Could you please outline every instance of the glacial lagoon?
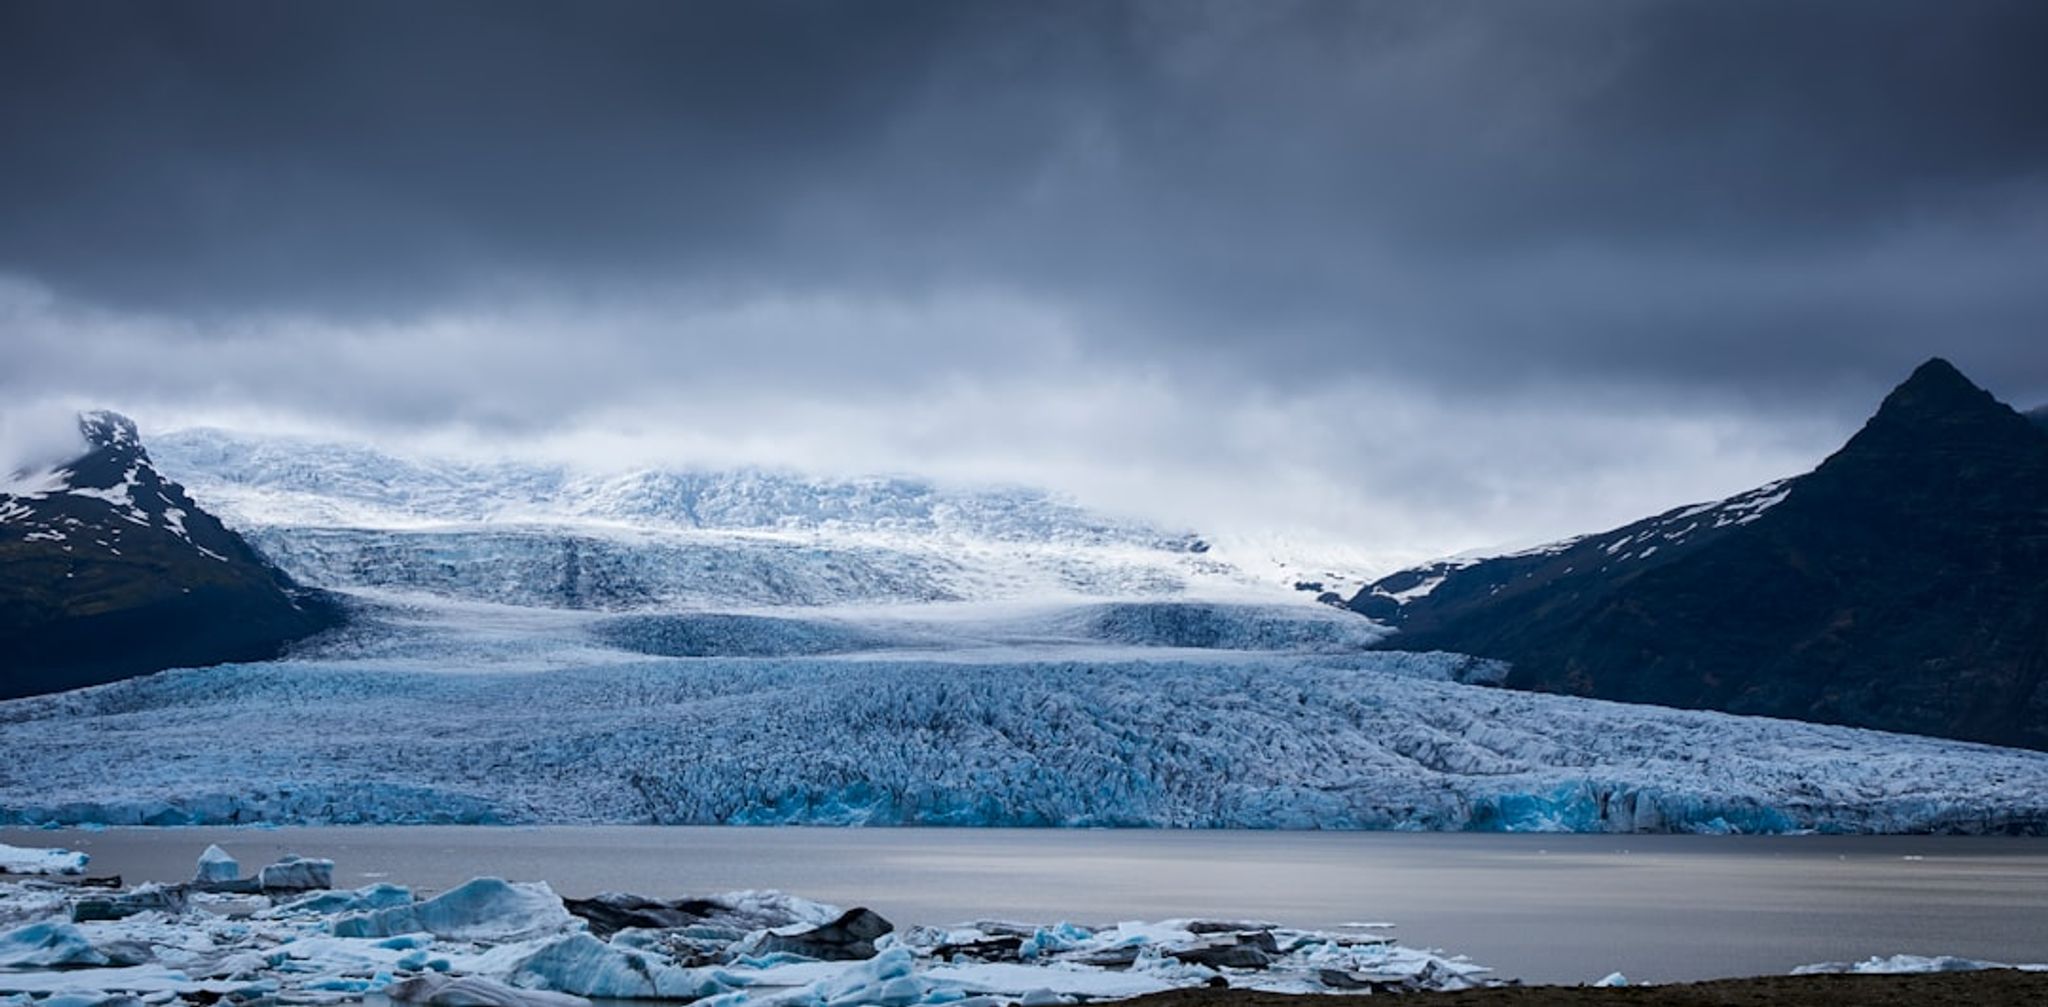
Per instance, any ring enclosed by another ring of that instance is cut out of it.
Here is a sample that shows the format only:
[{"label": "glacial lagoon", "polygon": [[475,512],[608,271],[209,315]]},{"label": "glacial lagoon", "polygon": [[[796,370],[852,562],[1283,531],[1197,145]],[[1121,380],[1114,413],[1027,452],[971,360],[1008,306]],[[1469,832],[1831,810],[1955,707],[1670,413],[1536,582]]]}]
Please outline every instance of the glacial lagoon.
[{"label": "glacial lagoon", "polygon": [[1386,921],[1403,944],[1465,954],[1504,975],[1534,982],[1590,982],[1618,969],[1635,981],[1669,981],[1784,972],[1802,964],[1896,954],[1951,954],[2006,963],[2048,961],[2048,839],[1875,836],[1500,835],[1241,831],[632,827],[418,827],[0,830],[0,843],[68,847],[91,853],[91,874],[122,874],[128,882],[189,880],[199,851],[216,842],[250,865],[291,853],[335,859],[337,887],[389,880],[435,891],[483,874],[547,882],[564,895],[581,897],[612,889],[666,898],[767,887],[842,905],[868,905],[901,926],[985,919],[1103,923],[1184,916],[1256,919],[1309,928]]}]

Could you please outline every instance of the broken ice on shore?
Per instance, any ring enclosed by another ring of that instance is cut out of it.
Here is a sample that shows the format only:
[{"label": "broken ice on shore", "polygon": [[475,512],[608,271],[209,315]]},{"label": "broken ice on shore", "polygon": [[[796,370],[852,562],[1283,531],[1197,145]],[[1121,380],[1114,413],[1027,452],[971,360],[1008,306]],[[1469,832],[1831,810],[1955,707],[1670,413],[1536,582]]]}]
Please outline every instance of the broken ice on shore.
[{"label": "broken ice on shore", "polygon": [[1117,999],[1182,987],[1213,985],[1278,992],[1400,992],[1492,986],[1486,969],[1463,959],[1400,946],[1382,933],[1327,933],[1248,921],[1186,919],[1101,925],[982,922],[901,929],[868,909],[835,907],[776,892],[748,891],[668,902],[612,892],[585,900],[559,898],[546,883],[480,878],[429,898],[393,883],[330,891],[331,861],[292,858],[244,878],[232,856],[214,846],[201,857],[192,883],[116,889],[38,878],[0,880],[0,1004],[9,1007],[103,1007],[134,1003],[333,1004],[370,998],[453,1007],[577,1007],[591,998],[696,1001],[710,1007],[764,1004],[779,1007],[1058,1004]]},{"label": "broken ice on shore", "polygon": [[2048,964],[2011,964],[1985,961],[1949,955],[1928,956],[1908,954],[1897,954],[1888,956],[1875,956],[1859,962],[1827,962],[1799,966],[1791,972],[1795,975],[1833,974],[1884,975],[1980,971],[1994,969],[2015,969],[2023,971],[2048,972]]}]

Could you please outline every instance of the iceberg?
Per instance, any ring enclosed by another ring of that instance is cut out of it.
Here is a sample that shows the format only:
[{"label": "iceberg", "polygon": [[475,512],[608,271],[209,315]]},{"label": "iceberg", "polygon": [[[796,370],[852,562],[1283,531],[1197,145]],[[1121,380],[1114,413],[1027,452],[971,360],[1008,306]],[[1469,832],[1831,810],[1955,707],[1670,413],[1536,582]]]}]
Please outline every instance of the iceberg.
[{"label": "iceberg", "polygon": [[[419,932],[431,933],[438,938],[465,941],[510,942],[551,934],[585,925],[568,912],[562,901],[545,882],[513,883],[497,878],[477,878],[424,902],[408,902],[366,912],[351,912],[332,921],[331,932],[340,937],[383,938]],[[356,893],[358,902],[365,898],[396,900],[396,893],[406,890],[392,886],[396,891],[379,895],[374,888]]]},{"label": "iceberg", "polygon": [[488,978],[473,976],[454,978],[434,973],[429,973],[386,986],[380,991],[394,1003],[428,1005],[432,1007],[590,1007],[590,1002],[582,997],[550,992],[517,988]]},{"label": "iceberg", "polygon": [[194,880],[198,883],[230,883],[239,879],[239,862],[217,845],[209,845],[199,858]]},{"label": "iceberg", "polygon": [[717,969],[679,968],[647,953],[601,942],[588,934],[570,934],[549,943],[518,961],[510,970],[510,981],[521,987],[609,999],[647,999],[692,1000],[732,990],[736,982]]},{"label": "iceberg", "polygon": [[0,843],[0,873],[26,875],[81,875],[90,859],[88,854],[61,849],[17,847]]},{"label": "iceberg", "polygon": [[95,948],[83,932],[74,925],[44,922],[30,925],[0,935],[0,968],[36,968],[98,966],[108,965],[109,959]]},{"label": "iceberg", "polygon": [[321,891],[275,907],[270,910],[273,915],[368,913],[411,906],[414,902],[413,892],[405,887],[388,883],[378,883],[350,891]]},{"label": "iceberg", "polygon": [[258,874],[259,887],[266,891],[304,891],[328,889],[332,887],[333,861],[323,859],[305,859],[290,854],[277,862],[263,867]]}]

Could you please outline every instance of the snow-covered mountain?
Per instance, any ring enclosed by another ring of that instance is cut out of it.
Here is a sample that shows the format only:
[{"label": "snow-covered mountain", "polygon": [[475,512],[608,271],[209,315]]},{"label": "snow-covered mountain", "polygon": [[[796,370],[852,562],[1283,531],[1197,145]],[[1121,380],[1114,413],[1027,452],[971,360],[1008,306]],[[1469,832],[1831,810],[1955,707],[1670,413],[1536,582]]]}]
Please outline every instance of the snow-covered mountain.
[{"label": "snow-covered mountain", "polygon": [[41,471],[13,473],[0,493],[0,656],[0,698],[76,687],[167,667],[272,657],[288,642],[323,628],[335,619],[330,607],[292,584],[156,468],[128,418],[97,411],[80,417],[83,453]]},{"label": "snow-covered mountain", "polygon": [[[358,448],[196,431],[162,438],[164,464],[292,573],[350,597],[350,624],[302,643],[286,660],[182,671],[0,705],[10,756],[0,767],[0,823],[587,822],[1202,826],[1637,831],[2048,831],[2048,755],[1859,730],[1497,690],[1508,665],[1464,654],[1384,652],[1382,624],[1314,601],[1256,563],[1232,563],[1197,538],[1097,516],[1031,491],[964,492],[907,480],[816,480],[757,472],[587,475],[541,466],[411,462]],[[1773,491],[1667,518],[1657,542],[1627,541],[1610,555],[1687,547],[1689,537],[1774,512]]]},{"label": "snow-covered mountain", "polygon": [[402,589],[480,601],[576,608],[714,607],[1109,597],[1295,595],[1293,568],[1264,556],[1233,562],[1195,534],[1099,515],[1031,489],[962,490],[904,478],[825,479],[762,471],[581,473],[557,466],[404,459],[358,446],[200,429],[169,433],[153,440],[161,462],[293,576],[321,587]]}]

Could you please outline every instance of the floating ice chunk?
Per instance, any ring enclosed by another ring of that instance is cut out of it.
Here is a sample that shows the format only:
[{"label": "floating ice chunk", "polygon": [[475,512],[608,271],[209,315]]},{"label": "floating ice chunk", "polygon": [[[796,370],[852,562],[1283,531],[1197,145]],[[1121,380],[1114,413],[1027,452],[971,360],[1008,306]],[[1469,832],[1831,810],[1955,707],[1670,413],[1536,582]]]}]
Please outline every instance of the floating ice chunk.
[{"label": "floating ice chunk", "polygon": [[1630,984],[1623,973],[1617,971],[1611,973],[1594,983],[1595,987],[1625,987]]},{"label": "floating ice chunk", "polygon": [[430,900],[342,916],[331,923],[330,932],[341,937],[387,937],[422,931],[447,939],[468,941],[507,942],[535,938],[583,926],[545,882],[513,883],[497,878],[477,878]]},{"label": "floating ice chunk", "polygon": [[108,897],[81,898],[71,903],[70,914],[73,922],[113,921],[152,912],[174,917],[186,911],[189,899],[188,890],[182,886],[166,886],[151,883],[138,886],[125,892]]},{"label": "floating ice chunk", "polygon": [[201,883],[211,883],[232,882],[239,878],[239,862],[217,845],[209,845],[199,858],[194,881]]},{"label": "floating ice chunk", "polygon": [[82,874],[89,859],[88,854],[61,849],[22,847],[0,844],[0,873],[31,875],[73,875]]},{"label": "floating ice chunk", "polygon": [[426,1004],[435,1007],[589,1007],[589,1001],[581,997],[560,993],[516,988],[488,978],[472,976],[456,978],[430,973],[387,986],[382,991],[392,1002]]},{"label": "floating ice chunk", "polygon": [[332,888],[333,861],[325,859],[308,859],[289,855],[275,863],[264,867],[258,874],[259,886],[267,891],[306,891]]},{"label": "floating ice chunk", "polygon": [[[410,967],[427,968],[426,956],[418,954],[410,945],[389,941],[380,942],[362,939],[306,935],[277,945],[264,952],[265,962],[271,967],[295,972],[321,974],[367,974],[378,970]],[[408,957],[417,956],[417,960],[408,966]]]},{"label": "floating ice chunk", "polygon": [[109,964],[109,959],[94,948],[89,939],[76,927],[69,924],[45,922],[34,924],[0,935],[0,968],[32,968],[102,966]]},{"label": "floating ice chunk", "polygon": [[[147,1004],[155,1002],[155,996],[147,1000],[127,994],[80,990],[74,990],[54,994],[41,1000],[33,1000],[25,994],[19,994],[21,1005],[33,1004],[37,1007],[143,1007]],[[9,1000],[0,1003],[13,1003]]]},{"label": "floating ice chunk", "polygon": [[906,1007],[918,1003],[960,999],[955,995],[927,1000],[934,988],[929,979],[916,974],[916,960],[908,949],[897,947],[880,953],[870,959],[843,967],[809,984],[765,994],[751,990],[713,997],[705,1001],[700,1007],[810,1007],[814,1005],[871,1005],[875,1007]]},{"label": "floating ice chunk", "polygon": [[730,991],[737,983],[718,969],[687,969],[665,964],[652,956],[607,944],[583,932],[554,940],[516,963],[510,970],[511,981],[520,987],[611,999],[696,999]]},{"label": "floating ice chunk", "polygon": [[924,975],[934,983],[968,993],[1018,997],[1038,991],[1061,995],[1111,999],[1133,997],[1162,991],[1182,985],[1159,975],[1134,971],[1118,971],[1070,966],[1042,966],[1002,963],[981,963],[969,965],[942,965],[928,969]]},{"label": "floating ice chunk", "polygon": [[242,982],[194,981],[183,971],[156,964],[130,967],[94,969],[87,983],[77,972],[65,971],[0,972],[0,995],[15,993],[72,993],[85,989],[106,993],[150,994],[171,993],[183,996],[198,993],[223,995],[274,992],[278,985],[273,981]]},{"label": "floating ice chunk", "polygon": [[315,893],[277,907],[272,915],[301,915],[305,914],[334,915],[345,913],[365,913],[394,908],[412,906],[414,899],[411,890],[405,887],[388,883],[380,883],[349,891],[327,891]]}]

